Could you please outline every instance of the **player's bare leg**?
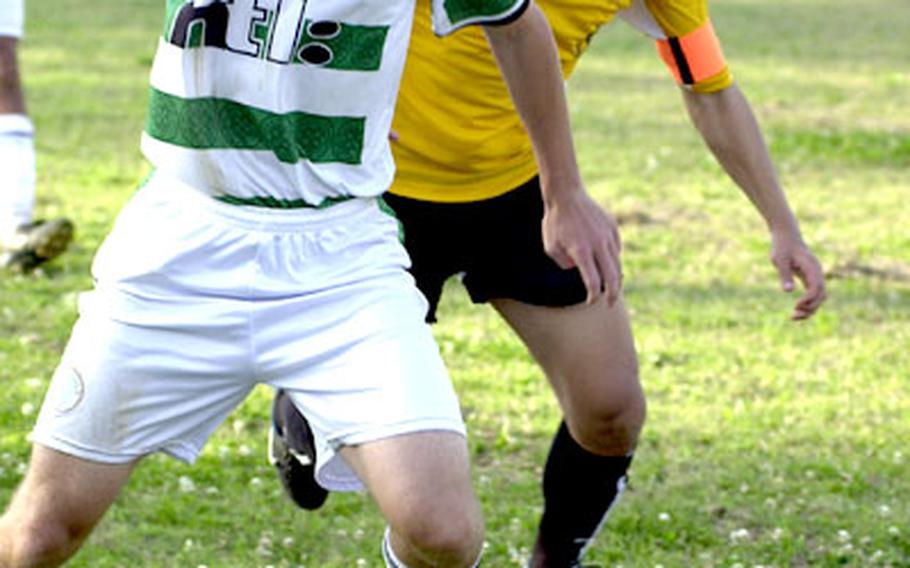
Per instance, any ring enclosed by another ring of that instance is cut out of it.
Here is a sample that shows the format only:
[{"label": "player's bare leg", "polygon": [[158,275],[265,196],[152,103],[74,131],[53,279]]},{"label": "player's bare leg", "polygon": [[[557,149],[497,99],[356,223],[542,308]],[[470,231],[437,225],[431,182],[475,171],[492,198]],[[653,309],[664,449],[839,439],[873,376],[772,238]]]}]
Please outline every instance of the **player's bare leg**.
[{"label": "player's bare leg", "polygon": [[530,565],[534,567],[569,567],[576,562],[599,527],[624,486],[626,472],[645,418],[645,399],[637,376],[637,359],[627,313],[621,298],[612,308],[602,299],[593,305],[584,304],[562,308],[533,306],[512,300],[495,300],[493,304],[519,335],[543,369],[555,392],[565,417],[565,422],[556,434],[544,474],[545,509]]},{"label": "player's bare leg", "polygon": [[418,432],[389,438],[357,446],[343,448],[340,453],[366,485],[390,526],[390,540],[392,551],[398,562],[409,568],[440,567],[473,567],[480,556],[484,531],[480,508],[471,486],[467,444],[463,436],[449,432]]},{"label": "player's bare leg", "polygon": [[67,247],[72,238],[74,230],[72,222],[64,218],[45,221],[32,219],[35,184],[35,157],[32,136],[33,127],[27,115],[17,60],[17,37],[0,37],[0,170],[4,175],[4,192],[0,197],[0,267],[20,272],[28,272],[61,254]]},{"label": "player's bare leg", "polygon": [[35,444],[27,473],[0,521],[0,568],[19,568],[57,566],[74,554],[110,506],[128,479],[135,463],[113,465],[87,461]]}]

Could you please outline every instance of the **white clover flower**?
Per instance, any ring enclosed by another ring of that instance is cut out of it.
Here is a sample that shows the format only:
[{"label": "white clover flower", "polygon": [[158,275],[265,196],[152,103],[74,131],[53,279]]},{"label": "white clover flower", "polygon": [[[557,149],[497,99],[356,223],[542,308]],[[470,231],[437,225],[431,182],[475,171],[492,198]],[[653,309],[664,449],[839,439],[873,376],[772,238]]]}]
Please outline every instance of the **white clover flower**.
[{"label": "white clover flower", "polygon": [[360,567],[364,567],[367,566],[367,561],[363,558],[358,558],[356,561],[356,566]]},{"label": "white clover flower", "polygon": [[783,536],[784,532],[782,528],[778,527],[775,527],[771,533],[771,538],[776,541],[780,540]]},{"label": "white clover flower", "polygon": [[845,530],[841,529],[837,531],[837,538],[839,542],[846,543],[851,541],[852,537],[850,533]]},{"label": "white clover flower", "polygon": [[181,492],[186,493],[194,492],[196,488],[195,484],[192,479],[187,476],[181,476],[178,480],[178,487]]},{"label": "white clover flower", "polygon": [[658,516],[658,520],[662,522],[668,522],[672,519],[671,518],[670,514],[666,512],[660,512]]},{"label": "white clover flower", "polygon": [[893,525],[889,526],[887,530],[888,534],[894,536],[898,536],[900,533],[899,527]]},{"label": "white clover flower", "polygon": [[244,457],[247,457],[253,454],[252,450],[248,445],[244,444],[238,448],[238,454]]},{"label": "white clover flower", "polygon": [[295,541],[293,537],[287,536],[289,537],[285,537],[282,541],[282,545],[286,548],[290,548],[294,545]]},{"label": "white clover flower", "polygon": [[271,556],[272,552],[272,540],[266,535],[261,535],[256,551],[259,556]]},{"label": "white clover flower", "polygon": [[879,506],[878,510],[880,515],[884,516],[888,516],[891,514],[891,510],[889,506],[887,504],[883,504]]},{"label": "white clover flower", "polygon": [[258,487],[262,485],[262,480],[258,477],[253,477],[252,479],[251,477],[249,484],[254,487]]},{"label": "white clover flower", "polygon": [[730,540],[733,542],[738,542],[742,541],[747,540],[752,536],[749,530],[745,528],[741,528],[731,532],[729,535]]},{"label": "white clover flower", "polygon": [[20,411],[23,416],[29,416],[33,414],[35,410],[35,404],[28,402],[21,405]]},{"label": "white clover flower", "polygon": [[31,389],[37,389],[42,386],[43,382],[40,378],[33,377],[26,380],[25,383],[26,386]]}]

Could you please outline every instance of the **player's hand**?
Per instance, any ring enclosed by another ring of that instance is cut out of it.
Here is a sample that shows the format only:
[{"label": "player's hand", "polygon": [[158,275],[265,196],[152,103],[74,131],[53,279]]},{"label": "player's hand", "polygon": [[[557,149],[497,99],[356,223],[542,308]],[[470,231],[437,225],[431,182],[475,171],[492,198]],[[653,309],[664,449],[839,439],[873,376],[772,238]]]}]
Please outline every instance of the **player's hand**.
[{"label": "player's hand", "polygon": [[805,290],[802,296],[797,302],[791,315],[792,320],[802,320],[811,317],[818,309],[826,298],[824,275],[820,264],[798,234],[785,233],[772,233],[772,251],[771,260],[778,272],[782,289],[786,292],[791,292],[795,288],[794,277],[798,278]]},{"label": "player's hand", "polygon": [[593,303],[605,292],[609,305],[613,305],[619,297],[623,279],[620,258],[621,243],[616,221],[594,201],[582,188],[578,190],[563,192],[546,200],[542,229],[543,241],[546,252],[563,269],[578,268],[587,291],[587,304]]}]

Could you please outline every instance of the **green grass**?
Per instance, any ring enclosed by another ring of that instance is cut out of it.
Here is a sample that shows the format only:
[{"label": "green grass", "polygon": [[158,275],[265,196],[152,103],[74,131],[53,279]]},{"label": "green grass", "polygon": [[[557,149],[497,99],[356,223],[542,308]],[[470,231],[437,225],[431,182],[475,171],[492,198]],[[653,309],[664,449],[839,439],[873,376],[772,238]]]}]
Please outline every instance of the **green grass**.
[{"label": "green grass", "polygon": [[[905,41],[910,19],[904,0],[768,0],[715,0],[711,11],[735,75],[756,109],[803,230],[831,274],[830,299],[817,318],[797,325],[786,320],[793,298],[778,292],[762,223],[703,148],[651,44],[618,22],[597,37],[571,84],[571,104],[582,166],[590,189],[623,219],[627,286],[650,411],[627,496],[590,552],[590,561],[627,567],[910,566],[910,278],[910,52]],[[5,503],[20,478],[28,452],[26,436],[74,319],[76,293],[90,287],[89,263],[118,210],[148,170],[138,152],[149,67],[161,21],[160,0],[95,4],[83,0],[29,2],[29,34],[21,51],[29,102],[38,133],[40,216],[71,215],[80,229],[74,250],[34,277],[0,277],[0,503]],[[366,496],[336,494],[319,514],[300,513],[286,503],[263,456],[270,394],[260,389],[215,435],[194,468],[161,457],[147,459],[73,566],[352,566],[378,566],[382,521]],[[487,566],[517,566],[530,544],[540,506],[537,481],[558,412],[538,370],[506,327],[489,308],[472,306],[458,285],[451,284],[435,330],[464,405],[471,436],[475,478],[488,524]]]}]

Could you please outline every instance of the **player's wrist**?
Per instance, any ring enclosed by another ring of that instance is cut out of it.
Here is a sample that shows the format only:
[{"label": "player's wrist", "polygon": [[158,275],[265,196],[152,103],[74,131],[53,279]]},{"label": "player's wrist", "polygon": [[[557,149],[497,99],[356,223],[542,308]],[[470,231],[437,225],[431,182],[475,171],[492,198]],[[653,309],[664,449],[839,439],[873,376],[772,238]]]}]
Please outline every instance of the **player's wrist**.
[{"label": "player's wrist", "polygon": [[545,176],[541,173],[541,190],[542,196],[545,206],[550,207],[558,204],[564,200],[577,198],[586,195],[585,189],[581,179],[577,172],[574,173],[568,172],[563,175],[551,175]]}]

